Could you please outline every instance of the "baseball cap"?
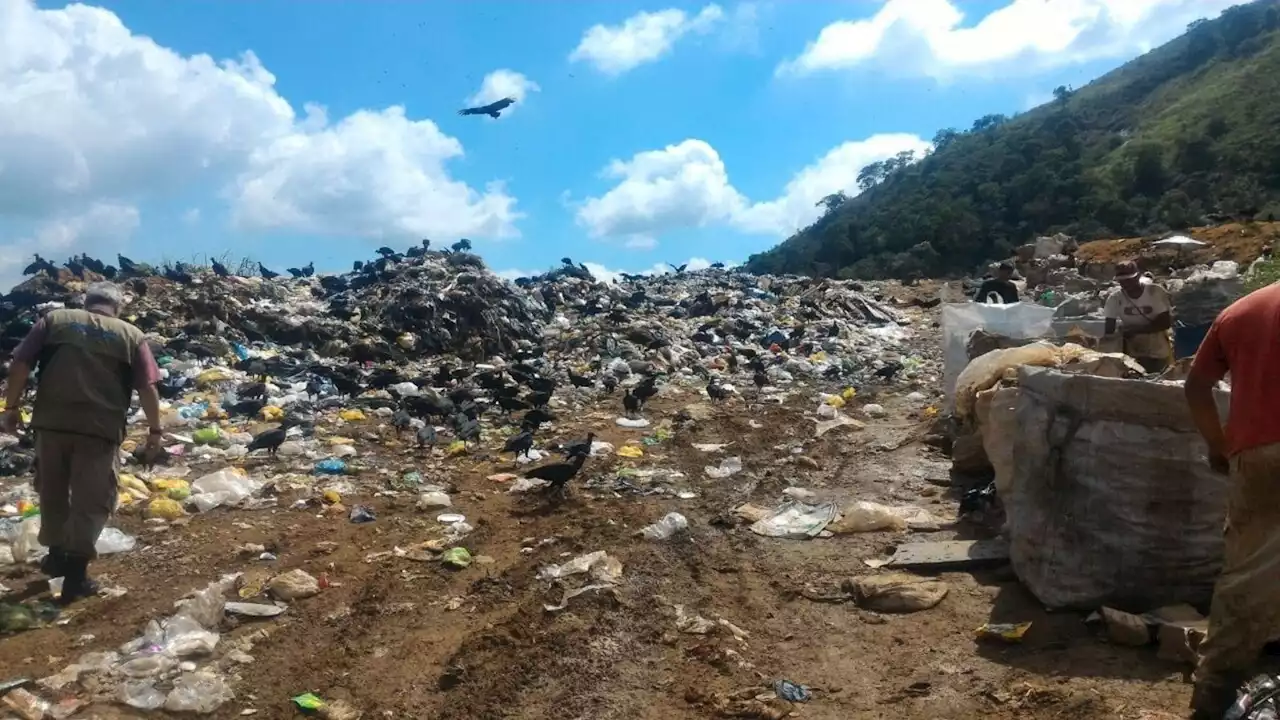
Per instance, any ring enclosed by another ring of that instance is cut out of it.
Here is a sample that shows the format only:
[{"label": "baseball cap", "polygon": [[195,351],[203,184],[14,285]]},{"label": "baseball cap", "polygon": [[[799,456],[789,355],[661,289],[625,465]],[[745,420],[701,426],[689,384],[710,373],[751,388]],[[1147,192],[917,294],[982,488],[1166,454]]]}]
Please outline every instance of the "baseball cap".
[{"label": "baseball cap", "polygon": [[1115,270],[1114,280],[1118,282],[1126,280],[1130,280],[1138,277],[1140,272],[1136,262],[1130,261],[1117,263]]}]

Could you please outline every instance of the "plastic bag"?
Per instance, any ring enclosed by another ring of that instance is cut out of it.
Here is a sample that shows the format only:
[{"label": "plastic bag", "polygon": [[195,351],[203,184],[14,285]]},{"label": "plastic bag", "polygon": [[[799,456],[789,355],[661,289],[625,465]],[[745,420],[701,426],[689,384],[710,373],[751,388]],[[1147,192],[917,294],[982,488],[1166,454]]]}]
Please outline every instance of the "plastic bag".
[{"label": "plastic bag", "polygon": [[106,555],[129,551],[136,547],[137,541],[135,537],[128,535],[117,528],[110,527],[104,529],[95,542],[95,550],[100,555]]},{"label": "plastic bag", "polygon": [[834,520],[837,514],[837,506],[833,503],[825,503],[813,505],[794,501],[789,501],[775,508],[766,516],[751,525],[750,530],[758,535],[789,539],[807,539],[817,536]]},{"label": "plastic bag", "polygon": [[890,506],[868,501],[858,501],[844,511],[844,515],[836,525],[832,527],[833,532],[856,533],[890,530],[899,531],[911,528],[926,530],[938,528],[940,521],[924,509],[912,506]]},{"label": "plastic bag", "polygon": [[193,433],[192,438],[193,442],[198,445],[208,445],[216,443],[221,438],[221,432],[219,428],[215,426],[209,426],[197,430]]},{"label": "plastic bag", "polygon": [[192,496],[191,500],[200,512],[205,512],[221,505],[235,505],[249,497],[261,487],[261,483],[230,468],[223,469],[199,478],[191,484]]},{"label": "plastic bag", "polygon": [[1017,303],[1006,305],[991,305],[968,302],[943,305],[942,322],[944,357],[944,390],[950,404],[953,398],[957,378],[968,363],[967,343],[971,334],[979,329],[1017,339],[1044,337],[1050,333],[1054,309],[1032,304]]},{"label": "plastic bag", "polygon": [[331,457],[317,462],[314,468],[314,473],[321,475],[340,475],[345,473],[347,469],[347,465],[343,460]]},{"label": "plastic bag", "polygon": [[743,469],[743,465],[739,457],[735,456],[722,460],[719,466],[705,466],[704,471],[707,476],[714,479],[722,479],[730,477]]},{"label": "plastic bag", "polygon": [[214,712],[224,703],[234,698],[234,694],[223,678],[210,672],[193,672],[184,674],[175,681],[173,690],[168,695],[164,707],[169,712],[192,712],[200,714],[209,714]]},{"label": "plastic bag", "polygon": [[681,513],[671,512],[655,523],[645,527],[640,532],[643,537],[650,540],[665,540],[688,528],[688,521]]},{"label": "plastic bag", "polygon": [[48,552],[39,542],[38,537],[41,519],[39,515],[24,518],[19,524],[17,535],[12,542],[12,552],[15,563],[21,563],[35,561]]}]

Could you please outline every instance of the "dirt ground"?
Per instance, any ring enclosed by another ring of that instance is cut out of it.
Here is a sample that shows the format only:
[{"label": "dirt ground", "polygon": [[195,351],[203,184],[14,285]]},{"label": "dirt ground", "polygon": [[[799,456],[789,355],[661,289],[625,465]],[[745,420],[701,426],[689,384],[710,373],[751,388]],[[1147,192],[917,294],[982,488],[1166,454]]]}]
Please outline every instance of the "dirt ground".
[{"label": "dirt ground", "polygon": [[[439,563],[367,556],[438,535],[435,514],[416,511],[413,494],[346,497],[376,510],[376,522],[354,525],[342,514],[291,508],[293,496],[266,510],[215,510],[175,527],[158,527],[126,513],[117,523],[141,539],[134,551],[97,562],[100,579],[129,589],[124,597],[87,600],[63,624],[0,639],[0,678],[45,677],[89,650],[109,650],[137,635],[147,620],[170,614],[175,600],[228,572],[303,568],[330,585],[273,620],[224,624],[223,642],[255,632],[260,638],[234,683],[237,696],[213,717],[293,718],[299,715],[289,698],[305,691],[348,701],[368,718],[576,720],[783,717],[825,719],[1052,718],[1151,720],[1181,716],[1190,694],[1181,667],[1157,660],[1155,650],[1111,646],[1077,614],[1048,614],[1022,589],[1007,567],[942,574],[951,591],[938,607],[910,615],[877,615],[847,603],[818,602],[805,597],[850,577],[874,572],[864,562],[904,542],[979,536],[981,530],[961,524],[940,532],[849,534],[803,541],[764,538],[729,520],[728,510],[748,500],[772,506],[791,483],[835,499],[920,504],[937,514],[954,516],[957,492],[948,485],[948,461],[918,441],[924,424],[901,387],[878,398],[891,413],[861,430],[836,430],[815,441],[809,394],[782,405],[752,409],[738,397],[712,409],[712,417],[645,449],[644,458],[592,458],[562,502],[510,494],[488,475],[514,467],[492,450],[450,460],[365,437],[358,445],[363,457],[373,457],[360,482],[373,489],[407,466],[420,469],[425,482],[454,484],[454,508],[477,528],[462,544],[491,562],[451,571]],[[599,549],[619,557],[625,576],[615,592],[584,593],[558,613],[543,609],[561,598],[562,588],[536,577],[540,567]],[[699,494],[691,500],[620,493],[603,486],[623,466],[679,468]],[[619,447],[644,433],[615,427],[616,395],[559,424],[541,442],[596,432]],[[645,542],[632,534],[672,510],[688,516],[692,530],[683,539]],[[993,645],[975,640],[974,629],[987,622],[1034,622],[1022,645]],[[811,702],[790,706],[749,701],[781,677],[813,688]],[[676,630],[675,603],[714,621],[723,618],[747,633],[688,634]],[[646,412],[655,421],[703,398],[672,389]],[[702,468],[736,453],[746,470],[724,481],[705,478]],[[76,717],[144,717],[107,699]],[[279,558],[269,563],[237,552],[244,543],[266,544]],[[2,578],[11,588],[40,587],[32,571]],[[819,469],[789,461],[790,448],[800,443]],[[705,454],[694,443],[733,442],[725,455]]]}]

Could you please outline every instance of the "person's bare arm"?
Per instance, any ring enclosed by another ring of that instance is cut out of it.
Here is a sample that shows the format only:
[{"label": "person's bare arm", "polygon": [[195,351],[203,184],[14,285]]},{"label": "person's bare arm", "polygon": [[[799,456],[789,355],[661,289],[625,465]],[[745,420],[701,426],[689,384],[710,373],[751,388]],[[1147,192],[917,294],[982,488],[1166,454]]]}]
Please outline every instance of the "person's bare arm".
[{"label": "person's bare arm", "polygon": [[155,385],[149,385],[138,390],[140,404],[146,417],[148,424],[148,428],[156,430],[161,429],[161,421],[160,398]]},{"label": "person's bare arm", "polygon": [[19,408],[28,383],[31,367],[28,363],[15,359],[11,362],[6,384],[6,392],[5,396],[7,409],[15,409]]},{"label": "person's bare arm", "polygon": [[1228,372],[1229,368],[1218,337],[1218,326],[1215,322],[1197,352],[1191,369],[1185,382],[1185,394],[1194,424],[1208,446],[1210,463],[1216,469],[1222,471],[1226,469],[1227,442],[1213,392],[1217,384]]}]

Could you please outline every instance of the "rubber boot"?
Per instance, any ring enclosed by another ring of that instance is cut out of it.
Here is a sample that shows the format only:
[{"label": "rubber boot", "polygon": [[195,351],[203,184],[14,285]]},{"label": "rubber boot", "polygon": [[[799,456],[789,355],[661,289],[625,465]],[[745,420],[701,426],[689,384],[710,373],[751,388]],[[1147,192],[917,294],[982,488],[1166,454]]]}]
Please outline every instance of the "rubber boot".
[{"label": "rubber boot", "polygon": [[47,555],[41,561],[39,567],[42,573],[48,577],[53,578],[65,576],[66,552],[59,547],[51,547]]},{"label": "rubber boot", "polygon": [[65,561],[66,572],[64,576],[62,590],[59,600],[60,604],[70,604],[80,599],[96,595],[99,589],[98,584],[88,576],[89,559],[83,556],[67,554]]}]

